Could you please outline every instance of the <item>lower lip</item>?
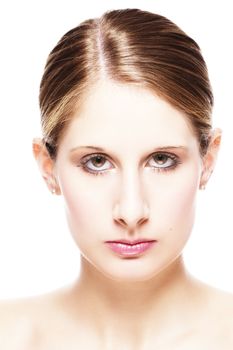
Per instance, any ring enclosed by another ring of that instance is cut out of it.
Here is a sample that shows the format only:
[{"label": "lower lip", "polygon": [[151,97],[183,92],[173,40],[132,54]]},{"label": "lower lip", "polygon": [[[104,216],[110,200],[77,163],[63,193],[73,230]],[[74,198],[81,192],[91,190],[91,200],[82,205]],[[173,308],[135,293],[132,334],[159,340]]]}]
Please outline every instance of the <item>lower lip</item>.
[{"label": "lower lip", "polygon": [[107,242],[106,243],[113,251],[121,255],[126,256],[135,256],[139,254],[143,253],[152,247],[156,242],[157,241],[149,241],[151,242],[147,242],[139,243],[134,245],[130,245],[121,243]]}]

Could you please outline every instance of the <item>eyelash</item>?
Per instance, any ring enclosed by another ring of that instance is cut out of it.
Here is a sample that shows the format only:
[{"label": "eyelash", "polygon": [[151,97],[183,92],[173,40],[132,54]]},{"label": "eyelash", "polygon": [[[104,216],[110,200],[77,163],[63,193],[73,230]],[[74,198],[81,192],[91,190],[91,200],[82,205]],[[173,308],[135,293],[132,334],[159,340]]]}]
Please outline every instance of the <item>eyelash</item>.
[{"label": "eyelash", "polygon": [[[95,154],[87,155],[81,160],[79,165],[76,166],[80,167],[86,172],[92,175],[98,176],[99,175],[106,175],[106,174],[108,170],[95,171],[91,170],[85,165],[89,162],[87,161],[94,159],[98,157],[108,160],[106,155],[101,153],[97,153]],[[152,154],[151,158],[152,158],[157,155],[161,155],[165,156],[169,159],[173,160],[174,164],[168,167],[152,167],[153,171],[165,173],[165,172],[175,170],[180,163],[181,165],[181,162],[179,158],[175,155],[170,153],[164,152],[157,152],[153,154]]]}]

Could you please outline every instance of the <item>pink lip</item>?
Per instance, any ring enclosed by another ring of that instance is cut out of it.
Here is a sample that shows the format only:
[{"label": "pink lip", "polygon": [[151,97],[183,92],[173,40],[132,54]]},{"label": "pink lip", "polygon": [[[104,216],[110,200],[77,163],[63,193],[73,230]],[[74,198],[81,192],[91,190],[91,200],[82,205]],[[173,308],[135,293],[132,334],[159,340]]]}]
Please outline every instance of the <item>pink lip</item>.
[{"label": "pink lip", "polygon": [[143,242],[153,242],[156,240],[146,239],[138,239],[134,240],[120,239],[122,240],[106,241],[106,243],[120,243],[125,244],[132,245]]},{"label": "pink lip", "polygon": [[113,251],[121,255],[126,256],[135,256],[139,254],[141,254],[146,251],[153,246],[156,242],[155,240],[151,241],[146,241],[138,240],[138,243],[134,244],[125,243],[125,241],[121,241],[123,240],[119,241],[105,242]]}]

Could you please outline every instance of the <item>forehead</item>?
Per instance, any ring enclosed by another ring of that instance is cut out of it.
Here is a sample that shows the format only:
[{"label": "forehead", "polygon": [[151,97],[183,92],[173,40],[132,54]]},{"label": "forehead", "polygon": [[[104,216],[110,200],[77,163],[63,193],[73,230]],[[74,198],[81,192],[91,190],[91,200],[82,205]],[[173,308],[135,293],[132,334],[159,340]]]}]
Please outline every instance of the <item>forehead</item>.
[{"label": "forehead", "polygon": [[68,128],[64,141],[68,141],[76,144],[91,144],[95,143],[101,146],[104,142],[114,147],[115,142],[117,147],[120,142],[129,147],[131,143],[134,146],[139,143],[149,147],[153,142],[153,146],[164,146],[173,143],[187,144],[196,140],[193,130],[186,115],[147,89],[133,85],[115,83],[108,80],[102,80],[94,85],[86,96],[80,111],[75,114]]}]

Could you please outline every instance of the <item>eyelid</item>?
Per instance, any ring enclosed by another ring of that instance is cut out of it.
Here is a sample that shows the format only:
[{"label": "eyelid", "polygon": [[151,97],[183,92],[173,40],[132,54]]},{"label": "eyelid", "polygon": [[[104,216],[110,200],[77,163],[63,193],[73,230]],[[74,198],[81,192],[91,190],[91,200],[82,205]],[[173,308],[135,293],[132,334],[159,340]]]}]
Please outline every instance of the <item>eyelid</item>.
[{"label": "eyelid", "polygon": [[[80,166],[85,166],[85,164],[91,159],[100,156],[106,159],[107,161],[111,162],[115,163],[114,162],[111,157],[109,157],[106,153],[102,153],[100,152],[98,153],[92,153],[88,154],[81,159],[80,162]],[[147,162],[154,156],[158,154],[161,154],[167,156],[174,161],[177,165],[181,163],[180,158],[179,156],[173,153],[166,151],[159,150],[151,153],[147,158]],[[91,170],[90,168],[90,172],[95,173],[96,172],[102,173],[106,172],[112,168],[104,170]],[[167,169],[167,170],[172,168],[172,166],[168,166],[170,167],[153,167],[151,168],[160,169]]]},{"label": "eyelid", "polygon": [[[180,159],[181,158],[173,153],[165,152],[161,151],[157,151],[157,152],[152,153],[150,157],[149,158],[148,162],[154,157],[159,154],[160,156],[160,154],[164,156],[166,156],[174,162],[174,164],[177,164],[181,162]],[[172,166],[161,167],[157,166],[159,167],[154,167],[152,168],[163,169],[161,168],[165,169],[173,168],[171,167],[174,166],[173,164]]]},{"label": "eyelid", "polygon": [[113,160],[108,155],[104,153],[93,153],[89,154],[83,157],[80,161],[81,164],[84,164],[89,160],[96,157],[100,156],[104,158],[106,158],[106,160],[107,160],[111,159],[112,162]]},{"label": "eyelid", "polygon": [[92,175],[103,175],[109,171],[111,169],[97,170],[99,169],[94,170],[87,167],[86,165],[89,161],[90,160],[99,156],[103,157],[105,160],[110,162],[111,163],[108,158],[110,157],[105,154],[106,153],[91,153],[91,154],[84,156],[80,161],[80,165],[77,165],[80,167],[86,172]]},{"label": "eyelid", "polygon": [[[166,149],[162,148],[158,148],[158,149],[153,151],[153,152],[150,153],[148,157],[152,156],[153,154],[162,153],[162,154],[175,155],[175,153],[174,152],[170,152],[166,147]],[[89,153],[84,155],[84,157],[93,156],[97,156],[99,155],[104,156],[109,159],[114,159],[108,154],[104,152],[91,152]],[[178,148],[174,148],[177,149],[178,151]]]}]

